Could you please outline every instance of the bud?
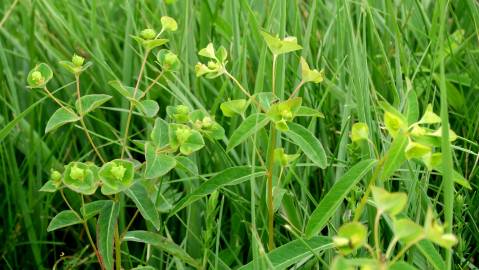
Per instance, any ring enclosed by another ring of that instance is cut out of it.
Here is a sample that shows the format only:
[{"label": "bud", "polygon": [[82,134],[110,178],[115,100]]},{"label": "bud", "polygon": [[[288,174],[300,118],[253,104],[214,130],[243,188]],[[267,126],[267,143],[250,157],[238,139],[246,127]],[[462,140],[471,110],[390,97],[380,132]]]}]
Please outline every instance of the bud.
[{"label": "bud", "polygon": [[164,64],[165,68],[170,69],[171,69],[177,66],[179,62],[178,56],[175,54],[171,52],[168,52],[164,57]]},{"label": "bud", "polygon": [[32,81],[36,84],[42,84],[44,80],[44,78],[40,71],[33,71],[31,75],[31,77]]},{"label": "bud", "polygon": [[189,108],[187,106],[183,105],[179,105],[177,106],[176,107],[176,113],[179,114],[188,114],[189,112]]},{"label": "bud", "polygon": [[165,16],[161,17],[161,23],[164,30],[173,32],[177,30],[178,27],[177,24],[176,20],[168,16]]},{"label": "bud", "polygon": [[77,67],[81,67],[84,63],[85,58],[84,60],[84,58],[78,55],[74,54],[71,61],[72,61],[72,63]]},{"label": "bud", "polygon": [[62,174],[59,171],[55,170],[52,169],[51,171],[50,178],[53,182],[57,182],[61,181]]},{"label": "bud", "polygon": [[149,29],[145,29],[140,32],[141,39],[142,38],[147,40],[151,40],[155,38],[156,34],[155,30],[151,29],[147,28]]},{"label": "bud", "polygon": [[291,111],[287,109],[286,109],[282,111],[281,114],[282,118],[287,121],[289,121],[293,119],[293,115]]},{"label": "bud", "polygon": [[121,181],[125,175],[126,169],[125,167],[121,165],[116,165],[116,164],[112,166],[111,171],[112,175],[118,180]]},{"label": "bud", "polygon": [[213,121],[211,118],[212,117],[207,116],[203,118],[202,122],[202,126],[206,128],[208,128],[212,126],[214,122]]},{"label": "bud", "polygon": [[188,130],[190,129],[186,127],[184,128],[181,127],[176,130],[176,136],[180,144],[183,144],[189,138],[191,134],[191,130]]},{"label": "bud", "polygon": [[71,169],[70,173],[70,177],[73,179],[83,181],[83,180],[85,176],[85,170],[80,168],[75,164]]}]

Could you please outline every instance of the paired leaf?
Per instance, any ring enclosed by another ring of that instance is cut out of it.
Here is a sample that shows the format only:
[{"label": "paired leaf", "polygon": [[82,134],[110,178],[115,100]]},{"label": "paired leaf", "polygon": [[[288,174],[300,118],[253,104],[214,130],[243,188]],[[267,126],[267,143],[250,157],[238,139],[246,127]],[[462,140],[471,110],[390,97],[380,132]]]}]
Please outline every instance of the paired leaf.
[{"label": "paired leaf", "polygon": [[238,99],[236,100],[231,100],[221,103],[220,108],[224,116],[228,117],[232,117],[237,114],[238,115],[243,115],[248,105],[248,103],[246,99]]},{"label": "paired leaf", "polygon": [[72,210],[64,210],[56,215],[50,222],[47,228],[48,233],[49,232],[62,228],[81,223],[84,221]]},{"label": "paired leaf", "polygon": [[50,118],[46,124],[45,133],[47,133],[59,127],[68,123],[76,122],[81,118],[77,115],[71,110],[64,107],[57,109]]},{"label": "paired leaf", "polygon": [[76,109],[78,113],[82,116],[83,116],[99,107],[105,103],[112,98],[112,96],[103,94],[92,94],[90,95],[86,95],[81,97],[79,102],[78,99],[75,104]]},{"label": "paired leaf", "polygon": [[295,37],[287,37],[281,40],[280,38],[273,36],[267,32],[261,31],[261,33],[268,47],[274,56],[275,55],[279,55],[283,54],[302,49],[302,46],[298,45],[297,40]]}]

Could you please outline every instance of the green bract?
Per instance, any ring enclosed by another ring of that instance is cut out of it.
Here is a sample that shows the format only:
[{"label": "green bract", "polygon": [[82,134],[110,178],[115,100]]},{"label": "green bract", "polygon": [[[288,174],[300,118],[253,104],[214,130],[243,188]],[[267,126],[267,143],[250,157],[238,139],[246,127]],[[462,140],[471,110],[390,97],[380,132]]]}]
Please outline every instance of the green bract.
[{"label": "green bract", "polygon": [[75,54],[74,54],[71,61],[75,66],[80,67],[84,64],[85,59],[82,57]]},{"label": "green bract", "polygon": [[189,155],[194,152],[199,150],[204,146],[204,142],[203,138],[199,132],[195,130],[193,130],[189,127],[185,125],[177,124],[169,124],[169,143],[171,148],[175,150],[175,152],[178,148],[183,155]]},{"label": "green bract", "polygon": [[283,148],[276,148],[274,152],[275,157],[275,161],[279,163],[282,167],[286,167],[286,166],[290,165],[290,163],[296,160],[301,155],[297,154],[294,154],[290,155],[285,153]]},{"label": "green bract", "polygon": [[135,40],[147,50],[149,51],[155,48],[163,45],[167,43],[169,39],[162,39],[156,38],[156,31],[152,29],[145,29],[140,32],[139,36],[132,36]]},{"label": "green bract", "polygon": [[276,128],[280,130],[285,131],[289,129],[287,123],[293,120],[297,112],[301,106],[302,100],[299,96],[295,98],[289,100],[273,104],[268,112],[269,117],[275,124]]},{"label": "green bract", "polygon": [[177,30],[178,27],[177,24],[176,20],[168,16],[162,16],[160,20],[161,20],[162,28],[167,31],[173,32]]},{"label": "green bract", "polygon": [[140,32],[140,37],[144,39],[145,40],[149,40],[154,39],[156,35],[156,31],[153,29],[145,29]]},{"label": "green bract", "polygon": [[387,213],[394,216],[400,213],[405,207],[407,203],[408,199],[407,194],[400,192],[395,192],[391,193],[381,188],[377,187],[372,187],[372,193],[373,199],[376,204],[376,206],[379,211]]},{"label": "green bract", "polygon": [[132,162],[126,160],[118,159],[114,160],[104,164],[99,171],[99,175],[102,182],[101,192],[105,195],[110,195],[115,194],[124,190],[130,187],[134,182],[134,166]]},{"label": "green bract", "polygon": [[201,49],[198,53],[200,55],[212,59],[206,65],[200,62],[196,64],[195,68],[195,72],[197,77],[204,76],[210,79],[215,78],[225,73],[225,66],[227,62],[227,52],[224,47],[220,47],[217,52],[216,52],[212,43],[209,43],[205,48]]},{"label": "green bract", "polygon": [[433,214],[431,209],[429,208],[426,215],[424,229],[427,239],[442,247],[446,248],[450,248],[457,244],[458,240],[453,234],[449,233],[444,233],[444,227],[437,221],[433,218]]},{"label": "green bract", "polygon": [[178,70],[180,66],[180,62],[177,55],[168,50],[164,49],[163,49],[158,52],[157,56],[157,60],[161,67],[166,71],[176,71]]},{"label": "green bract", "polygon": [[175,106],[167,106],[166,111],[169,117],[171,117],[175,122],[180,123],[185,123],[189,121],[190,120],[189,113],[190,111],[188,107],[184,105],[179,105]]},{"label": "green bract", "polygon": [[249,104],[247,100],[243,99],[239,99],[235,100],[232,100],[221,103],[220,108],[224,116],[228,117],[232,117],[236,114],[241,115],[243,115],[245,111]]},{"label": "green bract", "polygon": [[63,182],[65,186],[76,192],[88,195],[94,194],[98,186],[98,168],[93,164],[89,164],[78,162],[72,162],[65,166],[65,170],[63,178]]},{"label": "green bract", "polygon": [[209,136],[210,138],[215,139],[223,139],[225,135],[225,132],[222,126],[216,122],[213,118],[202,111],[198,110],[196,110],[192,112],[191,111],[190,118],[193,123],[193,127],[197,130]]},{"label": "green bract", "polygon": [[351,222],[343,225],[339,228],[337,235],[333,237],[333,242],[336,247],[341,253],[346,255],[351,253],[357,249],[363,246],[366,242],[367,235],[367,231],[366,227],[362,224],[358,222]]},{"label": "green bract", "polygon": [[29,72],[27,79],[28,87],[31,88],[44,88],[48,82],[52,79],[53,75],[53,71],[51,69],[48,65],[44,63],[41,63],[37,65]]},{"label": "green bract", "polygon": [[302,75],[302,80],[305,82],[321,83],[324,79],[324,72],[323,70],[319,71],[316,69],[311,70],[305,59],[301,56],[300,60]]},{"label": "green bract", "polygon": [[359,122],[361,123],[357,123],[353,124],[352,128],[351,137],[352,141],[355,142],[363,140],[368,140],[368,136],[369,130],[367,124],[365,123]]},{"label": "green bract", "polygon": [[262,31],[261,33],[269,48],[273,55],[279,55],[283,54],[302,49],[302,46],[298,45],[296,37],[285,37],[285,38],[281,40],[280,38],[273,36],[270,34],[266,32]]},{"label": "green bract", "polygon": [[59,64],[63,67],[69,72],[74,75],[78,75],[82,72],[88,68],[93,64],[90,62],[86,62],[88,63],[84,64],[85,59],[82,57],[75,54],[72,57],[71,61],[60,61]]}]

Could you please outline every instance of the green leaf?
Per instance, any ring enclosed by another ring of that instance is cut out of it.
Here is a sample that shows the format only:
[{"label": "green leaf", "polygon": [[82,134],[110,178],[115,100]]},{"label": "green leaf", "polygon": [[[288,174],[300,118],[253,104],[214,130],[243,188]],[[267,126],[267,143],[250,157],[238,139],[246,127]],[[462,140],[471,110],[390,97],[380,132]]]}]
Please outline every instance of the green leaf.
[{"label": "green leaf", "polygon": [[441,119],[438,115],[433,112],[432,104],[428,104],[427,108],[426,108],[425,112],[419,122],[421,124],[432,124],[441,123]]},{"label": "green leaf", "polygon": [[377,162],[376,160],[364,160],[355,165],[350,169],[335,183],[324,197],[319,203],[311,215],[307,224],[305,231],[306,237],[311,237],[319,233],[326,225],[331,216],[332,216],[350,191],[366,174]]},{"label": "green leaf", "polygon": [[297,98],[290,99],[271,105],[271,108],[268,110],[267,115],[274,121],[280,121],[282,120],[287,121],[291,121],[295,117],[297,112],[301,106],[302,101],[302,97],[295,97]]},{"label": "green leaf", "polygon": [[247,117],[233,133],[228,143],[227,150],[228,152],[234,148],[252,136],[262,128],[268,124],[269,119],[266,115],[261,113],[256,113],[258,114],[253,114]]},{"label": "green leaf", "polygon": [[403,241],[405,245],[409,244],[409,243],[418,239],[424,235],[423,227],[419,225],[414,222],[408,218],[400,218],[402,219],[393,220],[393,226],[394,236],[399,240]]},{"label": "green leaf", "polygon": [[382,188],[372,186],[372,196],[377,208],[382,212],[390,213],[393,217],[403,211],[407,204],[408,198],[406,193],[400,192],[389,192]]},{"label": "green leaf", "polygon": [[407,120],[403,115],[387,102],[379,102],[380,106],[383,108],[384,112],[384,123],[388,131],[393,138],[401,131],[403,132],[407,131]]},{"label": "green leaf", "polygon": [[214,47],[212,43],[209,43],[205,48],[201,49],[198,53],[198,55],[213,59],[216,59],[215,51]]},{"label": "green leaf", "polygon": [[419,108],[417,96],[415,91],[413,90],[409,90],[407,96],[407,117],[408,125],[411,125],[417,121],[419,116]]},{"label": "green leaf", "polygon": [[197,130],[193,130],[188,126],[180,124],[169,124],[169,143],[172,149],[178,149],[179,147],[180,152],[184,155],[189,155],[194,152],[199,150],[204,147],[204,141],[202,136]]},{"label": "green leaf", "polygon": [[153,202],[151,201],[147,191],[140,182],[137,182],[129,188],[130,189],[125,190],[125,194],[133,201],[143,217],[147,220],[151,222],[158,231],[160,229],[160,225],[159,215]]},{"label": "green leaf", "polygon": [[156,178],[160,177],[166,174],[176,166],[176,160],[172,157],[164,153],[158,152],[158,150],[152,143],[148,142],[145,145],[145,157],[146,161],[145,178],[149,179]]},{"label": "green leaf", "polygon": [[[86,95],[81,97],[79,102],[78,103],[78,99],[75,104],[77,111],[81,116],[85,115],[89,112],[94,110],[112,98],[112,96],[103,94],[93,94],[91,95]],[[80,107],[80,103],[81,101],[81,110]]]},{"label": "green leaf", "polygon": [[80,212],[82,213],[84,219],[87,220],[100,213],[102,209],[111,204],[113,202],[110,200],[97,200],[99,201],[94,201],[89,203],[83,204],[85,205],[80,208]]},{"label": "green leaf", "polygon": [[153,100],[143,100],[138,103],[138,107],[140,111],[144,116],[148,118],[152,118],[155,117],[159,110],[159,106],[157,102]]},{"label": "green leaf", "polygon": [[150,136],[152,143],[158,147],[162,147],[166,146],[169,142],[168,131],[169,127],[167,122],[160,118],[156,118],[154,126]]},{"label": "green leaf", "polygon": [[248,105],[248,103],[246,99],[239,99],[235,100],[231,100],[221,103],[220,108],[224,116],[228,117],[232,117],[236,115],[236,114],[241,115],[243,115]]},{"label": "green leaf", "polygon": [[296,112],[295,116],[300,117],[317,117],[324,118],[324,114],[317,110],[306,106],[300,106],[298,110]]},{"label": "green leaf", "polygon": [[58,190],[57,185],[53,182],[55,181],[49,180],[38,190],[41,192],[56,192]]},{"label": "green leaf", "polygon": [[306,61],[302,56],[300,60],[302,75],[302,80],[305,82],[321,83],[324,79],[324,72],[323,70],[319,71],[316,69],[310,69],[310,68]]},{"label": "green leaf", "polygon": [[442,270],[446,269],[446,265],[443,259],[437,250],[432,244],[429,240],[423,240],[416,244],[415,246],[427,260],[436,270]]},{"label": "green leaf", "polygon": [[387,270],[416,270],[417,268],[403,261],[398,261],[388,266]]},{"label": "green leaf", "polygon": [[112,202],[112,203],[103,208],[100,212],[97,224],[97,235],[98,250],[100,255],[102,259],[103,264],[106,269],[113,269],[114,263],[113,255],[114,241],[114,236],[115,226],[119,213],[120,207],[118,202]]},{"label": "green leaf", "polygon": [[296,144],[300,147],[300,148],[311,161],[319,167],[324,169],[327,165],[327,158],[324,150],[321,143],[309,130],[302,126],[298,124],[294,123],[288,123],[289,130],[284,133]]},{"label": "green leaf", "polygon": [[139,89],[136,91],[135,98],[133,98],[133,95],[135,91],[133,87],[124,86],[121,81],[117,80],[113,80],[115,81],[109,81],[108,84],[109,84],[119,93],[124,97],[131,101],[135,101],[139,99],[143,94],[144,93],[140,90]]},{"label": "green leaf", "polygon": [[63,107],[58,109],[57,109],[50,118],[46,124],[45,133],[47,133],[65,124],[78,121],[80,118],[79,116],[75,114],[72,110]]},{"label": "green leaf", "polygon": [[50,222],[47,228],[48,233],[49,232],[62,228],[81,223],[84,221],[72,210],[64,210],[56,215]]},{"label": "green leaf", "polygon": [[258,177],[265,175],[265,171],[260,168],[255,168],[253,172],[253,167],[247,166],[240,166],[226,169],[220,172],[205,182],[200,185],[197,189],[190,193],[179,202],[171,212],[170,217],[180,210],[194,202],[200,199],[225,186],[237,185],[250,179]]},{"label": "green leaf", "polygon": [[155,39],[151,40],[144,40],[142,44],[146,50],[151,50],[157,47],[161,46],[165,44],[170,40],[167,39]]},{"label": "green leaf", "polygon": [[[269,262],[270,261],[275,270],[287,269],[289,267],[297,263],[310,256],[312,256],[313,251],[316,255],[322,251],[327,250],[333,247],[333,245],[330,238],[325,237],[321,236],[317,236],[310,239],[300,239],[294,240],[273,250],[266,255]],[[237,270],[253,270],[255,265],[259,263],[259,262],[252,261],[247,264],[241,267]],[[256,260],[261,260],[264,258],[259,258]]]},{"label": "green leaf", "polygon": [[267,32],[261,31],[261,33],[268,47],[273,54],[274,55],[279,55],[283,54],[302,49],[302,46],[298,45],[297,43],[297,39],[294,37],[287,37],[282,40],[277,37],[273,36]]},{"label": "green leaf", "polygon": [[169,254],[198,269],[202,268],[200,262],[194,259],[179,246],[171,240],[160,235],[156,233],[147,231],[129,231],[124,235],[123,241],[130,241],[143,243],[151,245]]},{"label": "green leaf", "polygon": [[430,146],[415,142],[409,140],[407,147],[406,145],[405,154],[406,158],[409,160],[413,158],[417,158],[419,159],[426,155],[431,153],[432,149]]},{"label": "green leaf", "polygon": [[394,174],[396,170],[400,168],[406,159],[405,152],[406,147],[408,143],[408,139],[406,135],[402,132],[397,134],[384,158],[384,162],[382,171],[380,179],[384,181],[388,179],[392,175]]}]

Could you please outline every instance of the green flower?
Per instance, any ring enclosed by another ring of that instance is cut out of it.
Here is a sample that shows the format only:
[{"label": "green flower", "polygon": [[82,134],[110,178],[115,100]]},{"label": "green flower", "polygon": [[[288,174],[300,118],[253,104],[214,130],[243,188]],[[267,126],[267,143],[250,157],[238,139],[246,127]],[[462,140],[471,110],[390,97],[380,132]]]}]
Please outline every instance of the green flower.
[{"label": "green flower", "polygon": [[51,80],[53,76],[53,72],[50,67],[46,64],[44,63],[40,63],[31,70],[28,75],[27,78],[28,87],[31,88],[42,88]]},{"label": "green flower", "polygon": [[75,54],[74,54],[71,61],[76,67],[81,67],[84,63],[85,59],[82,57]]},{"label": "green flower", "polygon": [[151,40],[155,38],[156,36],[156,31],[153,29],[147,28],[149,29],[145,29],[140,32],[140,37],[146,40]]},{"label": "green flower", "polygon": [[130,187],[134,182],[134,166],[132,162],[126,160],[118,159],[114,160],[104,164],[101,168],[99,172],[99,176],[102,182],[102,186],[101,191],[104,195],[110,195],[118,193]]},{"label": "green flower", "polygon": [[65,166],[63,182],[67,187],[74,191],[82,194],[89,195],[93,194],[96,190],[98,185],[98,178],[97,174],[98,168],[93,164],[89,164],[78,162],[72,162]]}]

